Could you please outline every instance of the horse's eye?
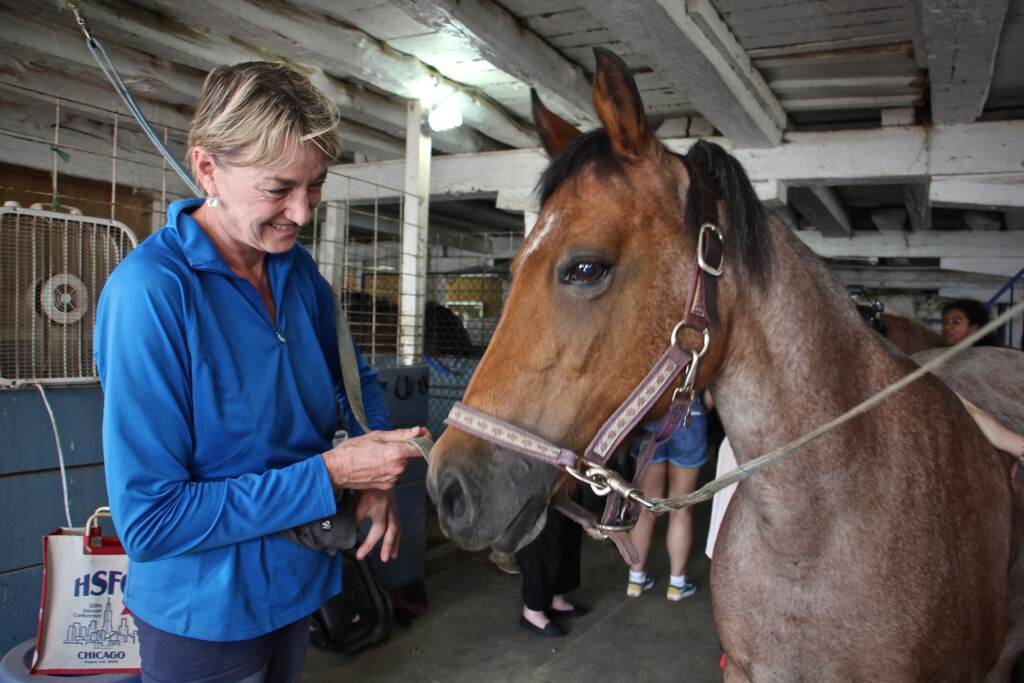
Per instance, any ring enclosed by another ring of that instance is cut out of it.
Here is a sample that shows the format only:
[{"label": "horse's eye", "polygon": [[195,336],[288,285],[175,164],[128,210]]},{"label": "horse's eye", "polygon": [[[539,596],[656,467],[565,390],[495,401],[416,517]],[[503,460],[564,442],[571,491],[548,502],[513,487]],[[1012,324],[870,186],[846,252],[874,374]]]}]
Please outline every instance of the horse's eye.
[{"label": "horse's eye", "polygon": [[570,266],[564,278],[566,282],[574,284],[593,284],[599,282],[605,277],[609,270],[606,265],[595,261],[579,261]]}]

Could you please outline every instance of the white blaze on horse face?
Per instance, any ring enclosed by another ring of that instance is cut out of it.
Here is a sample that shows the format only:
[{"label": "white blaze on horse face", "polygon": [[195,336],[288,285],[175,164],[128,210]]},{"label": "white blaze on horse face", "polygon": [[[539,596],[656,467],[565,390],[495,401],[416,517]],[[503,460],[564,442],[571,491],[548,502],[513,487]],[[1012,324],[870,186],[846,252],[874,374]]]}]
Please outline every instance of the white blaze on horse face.
[{"label": "white blaze on horse face", "polygon": [[557,212],[553,212],[546,217],[544,224],[539,227],[534,227],[523,250],[521,263],[524,263],[529,256],[537,249],[548,234],[555,228],[558,215]]}]

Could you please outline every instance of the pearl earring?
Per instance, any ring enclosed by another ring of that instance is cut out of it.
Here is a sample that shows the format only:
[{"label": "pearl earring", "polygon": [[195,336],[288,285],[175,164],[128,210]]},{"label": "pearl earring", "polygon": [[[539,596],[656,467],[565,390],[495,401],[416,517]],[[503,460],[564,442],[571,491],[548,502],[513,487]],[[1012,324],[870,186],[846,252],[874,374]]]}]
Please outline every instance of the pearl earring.
[{"label": "pearl earring", "polygon": [[215,196],[211,196],[206,198],[206,204],[211,208],[217,208],[220,202],[219,198]]}]

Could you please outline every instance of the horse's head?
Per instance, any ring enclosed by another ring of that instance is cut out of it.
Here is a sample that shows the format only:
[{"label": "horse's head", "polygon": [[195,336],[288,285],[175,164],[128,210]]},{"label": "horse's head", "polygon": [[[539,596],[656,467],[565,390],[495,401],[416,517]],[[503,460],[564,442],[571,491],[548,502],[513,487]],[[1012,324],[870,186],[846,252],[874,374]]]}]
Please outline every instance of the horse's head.
[{"label": "horse's head", "polygon": [[[738,165],[715,145],[700,145],[685,158],[672,153],[655,138],[647,122],[637,87],[626,65],[612,53],[598,49],[593,98],[603,128],[582,135],[534,99],[534,118],[552,162],[539,183],[542,207],[537,224],[512,263],[513,281],[502,318],[465,394],[466,405],[523,428],[555,444],[581,452],[606,418],[618,407],[668,346],[674,324],[680,320],[694,262],[701,216],[716,216],[721,187],[742,180],[743,211],[754,211],[763,223],[760,207]],[[521,547],[540,531],[548,502],[563,475],[557,470],[450,427],[434,447],[428,482],[444,530],[459,544],[474,549],[490,545],[506,552]],[[728,323],[724,303],[732,294],[727,286],[717,288],[718,314],[711,314],[715,341],[702,361],[697,385],[706,382],[720,361]],[[682,335],[680,345],[700,349],[700,337]],[[657,418],[668,406],[667,395],[649,415]],[[764,249],[764,240],[755,239],[741,248]],[[726,233],[725,258],[741,244],[730,247]],[[710,192],[701,193],[697,176]]]}]

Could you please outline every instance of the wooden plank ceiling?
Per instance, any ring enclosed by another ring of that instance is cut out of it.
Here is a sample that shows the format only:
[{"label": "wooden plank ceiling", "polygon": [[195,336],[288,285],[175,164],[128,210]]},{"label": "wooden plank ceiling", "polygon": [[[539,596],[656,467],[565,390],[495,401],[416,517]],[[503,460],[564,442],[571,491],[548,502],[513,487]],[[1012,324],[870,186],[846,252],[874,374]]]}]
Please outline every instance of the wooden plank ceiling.
[{"label": "wooden plank ceiling", "polygon": [[[597,125],[588,100],[594,47],[606,47],[620,54],[634,71],[650,117],[666,137],[722,136],[736,147],[772,148],[790,133],[1024,118],[1024,0],[629,0],[227,0],[205,3],[170,0],[81,0],[81,6],[93,30],[152,119],[166,129],[172,149],[181,155],[191,107],[207,71],[217,64],[256,59],[282,59],[304,71],[337,102],[344,118],[346,158],[371,162],[402,158],[406,100],[431,83],[462,111],[465,125],[433,137],[436,154],[462,154],[538,146],[529,115],[529,89],[534,86],[554,110],[584,128]],[[0,161],[48,169],[52,156],[37,143],[52,134],[55,95],[64,99],[59,118],[69,140],[82,147],[110,138],[110,112],[121,108],[91,59],[70,13],[51,1],[0,0],[0,128],[5,134]],[[938,198],[946,213],[933,222],[928,178],[899,183],[836,184],[825,178],[793,189],[778,203],[795,227],[810,223],[829,234],[849,234],[851,230],[967,229],[981,225],[1003,229],[1019,226],[1020,202],[982,208],[992,220],[967,219],[959,195]],[[123,119],[128,143],[138,158],[140,187],[152,189],[158,175],[141,169],[151,154]],[[78,169],[84,176],[105,174],[102,152]],[[1005,181],[1018,187],[1020,176]]]}]

